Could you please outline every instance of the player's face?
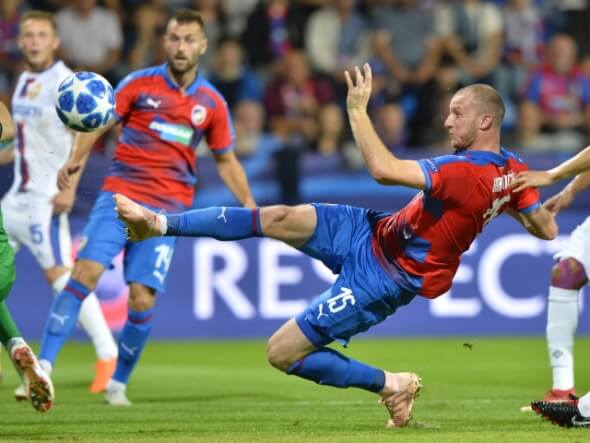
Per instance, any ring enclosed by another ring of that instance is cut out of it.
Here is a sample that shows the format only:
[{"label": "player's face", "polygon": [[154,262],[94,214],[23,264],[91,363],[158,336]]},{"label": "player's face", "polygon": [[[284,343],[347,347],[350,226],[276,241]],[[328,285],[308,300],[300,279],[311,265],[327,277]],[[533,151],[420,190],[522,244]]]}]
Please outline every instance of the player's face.
[{"label": "player's face", "polygon": [[478,123],[479,113],[474,101],[470,99],[469,94],[456,94],[451,100],[449,108],[449,114],[445,121],[445,126],[448,130],[452,146],[458,150],[469,149],[476,140],[478,132]]},{"label": "player's face", "polygon": [[198,63],[199,56],[205,53],[207,46],[207,40],[199,24],[195,22],[187,23],[179,23],[172,19],[168,25],[164,43],[167,60],[171,69],[174,73],[183,74],[195,68]]},{"label": "player's face", "polygon": [[18,45],[24,56],[26,62],[29,68],[35,71],[45,69],[54,62],[54,54],[59,45],[59,40],[50,22],[46,20],[38,19],[29,19],[21,24],[18,40]]}]

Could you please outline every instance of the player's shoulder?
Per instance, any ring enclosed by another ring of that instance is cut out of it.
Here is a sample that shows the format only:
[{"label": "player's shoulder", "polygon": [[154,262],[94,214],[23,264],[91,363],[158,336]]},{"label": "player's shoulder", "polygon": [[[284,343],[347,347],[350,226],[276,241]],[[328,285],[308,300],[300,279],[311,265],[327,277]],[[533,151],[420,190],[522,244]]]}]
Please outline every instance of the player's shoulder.
[{"label": "player's shoulder", "polygon": [[468,165],[466,164],[470,163],[468,158],[460,154],[447,154],[443,155],[427,158],[420,160],[421,163],[427,167],[433,172],[437,172],[443,167]]},{"label": "player's shoulder", "polygon": [[208,79],[201,75],[200,75],[196,82],[193,90],[193,94],[201,100],[205,97],[209,98],[211,100],[216,104],[225,104],[226,101],[223,95]]},{"label": "player's shoulder", "polygon": [[163,65],[159,65],[155,66],[152,66],[137,70],[133,71],[128,74],[121,80],[117,86],[117,90],[130,85],[131,83],[143,81],[150,81],[157,77],[162,77],[164,74],[164,69],[165,69]]},{"label": "player's shoulder", "polygon": [[501,147],[500,151],[501,155],[505,157],[512,168],[518,170],[528,169],[528,166],[524,159],[518,154],[503,147]]}]

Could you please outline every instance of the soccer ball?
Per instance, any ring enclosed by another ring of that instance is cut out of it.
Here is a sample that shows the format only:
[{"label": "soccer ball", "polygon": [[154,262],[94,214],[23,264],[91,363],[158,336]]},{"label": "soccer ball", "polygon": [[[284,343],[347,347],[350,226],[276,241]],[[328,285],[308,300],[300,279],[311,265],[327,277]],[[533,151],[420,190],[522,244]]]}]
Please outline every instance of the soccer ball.
[{"label": "soccer ball", "polygon": [[113,118],[115,102],[115,98],[113,88],[105,78],[93,72],[76,72],[64,79],[58,87],[58,92],[56,104],[56,112],[63,123],[74,131],[89,132],[103,128]]}]

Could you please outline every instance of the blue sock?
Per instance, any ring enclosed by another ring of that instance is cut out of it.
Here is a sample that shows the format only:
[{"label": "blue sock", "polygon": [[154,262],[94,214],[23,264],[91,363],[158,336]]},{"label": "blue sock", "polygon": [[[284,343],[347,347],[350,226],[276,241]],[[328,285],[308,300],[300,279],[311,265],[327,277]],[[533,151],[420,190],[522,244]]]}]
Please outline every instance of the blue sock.
[{"label": "blue sock", "polygon": [[128,318],[119,337],[119,349],[116,369],[112,379],[127,384],[130,375],[138,361],[152,328],[152,322],[153,308],[143,312],[130,310],[128,312]]},{"label": "blue sock", "polygon": [[385,384],[385,373],[381,370],[364,364],[358,361],[349,358],[329,348],[323,347],[309,354],[302,359],[293,363],[287,370],[288,374],[298,376],[302,378],[314,381],[319,384],[344,388],[347,387],[356,387],[377,393],[382,390]]},{"label": "blue sock", "polygon": [[254,209],[233,207],[211,207],[209,208],[193,210],[178,214],[166,214],[168,230],[165,235],[170,236],[202,236],[211,237],[221,240],[236,240],[263,235],[261,229],[259,208]]},{"label": "blue sock", "polygon": [[44,331],[41,345],[40,358],[49,361],[53,366],[59,352],[71,334],[77,322],[82,302],[87,297],[91,290],[76,280],[70,279],[67,283],[65,287],[54,299]]}]

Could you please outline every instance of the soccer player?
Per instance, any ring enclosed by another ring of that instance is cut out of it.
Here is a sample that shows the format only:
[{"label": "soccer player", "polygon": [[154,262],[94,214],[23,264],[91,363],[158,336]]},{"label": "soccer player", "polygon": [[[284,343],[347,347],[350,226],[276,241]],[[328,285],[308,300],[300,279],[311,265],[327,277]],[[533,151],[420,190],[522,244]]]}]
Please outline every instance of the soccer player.
[{"label": "soccer player", "polygon": [[[14,154],[14,180],[11,188],[2,200],[1,204],[5,219],[5,228],[11,244],[16,251],[22,245],[28,248],[35,257],[43,270],[46,279],[56,294],[62,291],[69,278],[72,264],[72,256],[68,214],[74,202],[76,185],[80,174],[76,174],[72,179],[73,184],[69,189],[59,192],[57,188],[57,175],[59,170],[68,160],[73,142],[71,131],[62,124],[54,110],[58,86],[72,71],[54,56],[60,44],[52,14],[40,11],[28,11],[21,17],[18,44],[24,56],[26,71],[21,74],[11,101],[16,126],[15,149],[2,151],[2,159],[5,163]],[[117,352],[116,344],[105,320],[97,298],[93,293],[86,298],[81,311],[79,322],[92,340],[97,356],[95,377],[90,387],[91,392],[102,392],[115,368]],[[16,400],[26,399],[26,393],[21,385],[15,391]]]},{"label": "soccer player", "polygon": [[[548,315],[546,333],[553,383],[552,387],[545,395],[543,402],[571,402],[571,394],[575,395],[573,346],[579,313],[579,300],[581,289],[587,284],[590,270],[590,216],[571,233],[568,241],[563,248],[556,256],[560,261],[553,267],[549,292]],[[519,175],[515,183],[517,191],[530,186],[548,186],[566,178],[575,177],[563,190],[545,202],[544,206],[555,215],[572,203],[576,195],[590,186],[590,146],[569,159],[548,171],[528,171]],[[590,397],[584,408],[586,415],[590,416]]]},{"label": "soccer player", "polygon": [[433,299],[448,290],[463,253],[486,224],[504,211],[515,217],[532,234],[545,240],[556,237],[557,229],[553,216],[539,204],[539,193],[531,188],[515,194],[509,187],[517,173],[528,168],[521,160],[499,144],[504,107],[502,99],[492,87],[479,84],[460,89],[453,97],[445,124],[457,153],[418,161],[401,160],[388,151],[376,134],[366,111],[371,91],[371,68],[365,63],[363,72],[355,67],[354,82],[349,72],[345,73],[348,86],[347,107],[353,134],[373,179],[384,185],[403,185],[422,190],[409,204],[396,213],[384,213],[342,205],[308,204],[293,207],[275,206],[258,209],[231,208],[227,207],[199,209],[175,215],[157,214],[121,195],[114,196],[118,214],[126,223],[130,239],[141,240],[155,236],[210,236],[225,241],[257,236],[264,236],[280,240],[321,261],[339,276],[332,287],[313,301],[301,314],[285,323],[269,340],[267,350],[269,362],[281,371],[322,384],[339,387],[358,387],[378,394],[389,412],[388,427],[396,427],[408,424],[414,400],[421,386],[421,379],[414,373],[394,373],[375,368],[347,357],[325,345],[335,340],[345,344],[355,335],[377,324],[418,295]]},{"label": "soccer player", "polygon": [[[2,213],[0,209],[0,341],[8,351],[12,361],[24,381],[26,397],[30,400],[34,408],[40,412],[46,412],[51,408],[54,396],[52,383],[49,377],[40,366],[33,352],[23,339],[8,310],[5,300],[9,293],[16,276],[14,261],[14,253],[3,227],[2,218]],[[0,102],[0,142],[14,138],[16,129],[8,111],[4,104]]]},{"label": "soccer player", "polygon": [[70,186],[70,174],[80,171],[82,161],[98,137],[118,122],[122,125],[111,168],[84,231],[84,246],[79,251],[72,275],[65,288],[55,299],[44,333],[40,355],[41,363],[51,367],[74,326],[82,302],[95,287],[101,275],[121,250],[125,250],[124,275],[130,287],[128,318],[119,338],[119,353],[115,372],[106,389],[105,398],[110,405],[119,406],[131,405],[126,395],[128,379],[140,356],[150,332],[156,292],[163,292],[165,279],[172,257],[176,239],[171,237],[159,238],[137,243],[128,243],[123,223],[116,218],[112,196],[116,192],[124,193],[156,211],[177,211],[192,207],[195,181],[195,151],[204,135],[214,156],[219,174],[224,182],[242,204],[249,207],[255,206],[244,171],[233,150],[234,132],[225,100],[198,71],[198,59],[208,49],[202,17],[197,12],[183,9],[176,12],[168,22],[164,41],[167,63],[131,73],[118,86],[116,93],[116,119],[100,132],[83,134],[76,137],[72,156],[59,175],[60,188]]}]

